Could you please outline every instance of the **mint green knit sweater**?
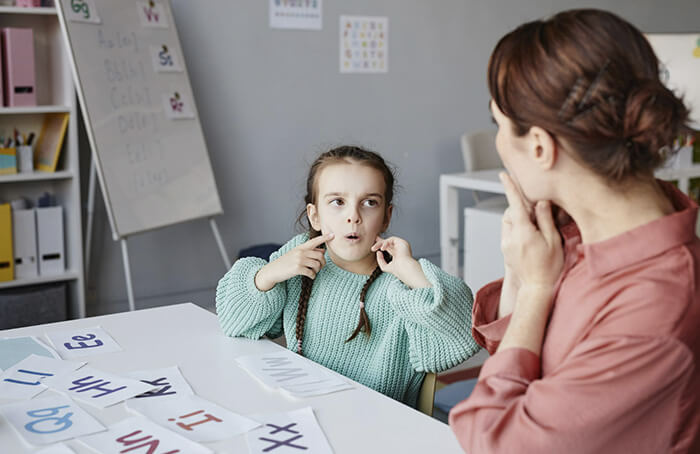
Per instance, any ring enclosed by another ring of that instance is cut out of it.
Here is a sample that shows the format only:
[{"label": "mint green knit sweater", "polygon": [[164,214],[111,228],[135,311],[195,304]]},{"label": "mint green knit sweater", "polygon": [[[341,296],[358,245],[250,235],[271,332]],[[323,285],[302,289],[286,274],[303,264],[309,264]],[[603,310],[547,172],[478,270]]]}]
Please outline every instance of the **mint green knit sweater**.
[{"label": "mint green knit sweater", "polygon": [[[304,356],[397,400],[415,407],[418,393],[426,372],[439,372],[459,364],[479,349],[470,334],[471,325],[472,293],[463,281],[447,274],[427,260],[421,259],[420,264],[432,288],[411,289],[390,273],[382,273],[368,289],[365,306],[371,325],[371,337],[361,333],[352,341],[345,343],[357,325],[359,318],[359,295],[368,276],[348,272],[335,265],[326,251],[326,264],[316,276],[308,306],[303,343]],[[296,276],[262,293],[254,284],[254,276],[267,262],[259,257],[240,258],[217,284],[216,305],[219,321],[225,334],[257,339],[265,335],[275,338],[284,333],[288,348],[295,352],[297,341],[295,332],[298,301],[301,288],[301,278]],[[272,261],[308,239],[308,233],[293,238],[270,257]]]}]

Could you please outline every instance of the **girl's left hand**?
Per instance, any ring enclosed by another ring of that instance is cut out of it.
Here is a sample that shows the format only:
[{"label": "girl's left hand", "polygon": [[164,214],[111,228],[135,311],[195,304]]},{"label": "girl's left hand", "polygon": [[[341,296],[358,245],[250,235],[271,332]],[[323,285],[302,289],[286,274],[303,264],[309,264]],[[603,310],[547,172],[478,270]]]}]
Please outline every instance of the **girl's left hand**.
[{"label": "girl's left hand", "polygon": [[[378,236],[370,251],[376,252],[376,259],[379,266],[383,272],[387,272],[392,274],[402,281],[407,286],[413,288],[430,287],[431,285],[425,276],[418,261],[413,258],[410,244],[404,239],[394,236],[384,239]],[[388,263],[384,257],[382,251],[388,252],[392,257]]]}]

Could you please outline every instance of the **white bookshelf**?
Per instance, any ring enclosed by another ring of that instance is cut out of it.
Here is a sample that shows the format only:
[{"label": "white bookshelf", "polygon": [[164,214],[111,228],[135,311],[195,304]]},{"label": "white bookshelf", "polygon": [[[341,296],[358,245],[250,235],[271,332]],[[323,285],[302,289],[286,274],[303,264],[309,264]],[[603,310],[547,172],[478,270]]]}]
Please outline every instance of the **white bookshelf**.
[{"label": "white bookshelf", "polygon": [[0,9],[0,27],[24,27],[33,29],[35,55],[37,107],[0,107],[0,133],[7,134],[16,127],[21,131],[39,131],[45,115],[49,113],[66,112],[70,114],[68,127],[56,172],[19,173],[14,175],[0,175],[0,202],[7,202],[20,197],[26,197],[34,201],[45,192],[53,192],[59,205],[63,206],[65,261],[65,273],[28,279],[18,279],[7,282],[0,282],[0,303],[4,292],[25,286],[59,282],[66,282],[67,288],[68,318],[85,317],[85,302],[79,169],[78,134],[77,124],[78,118],[76,95],[71,72],[68,50],[62,37],[56,8],[21,8],[3,5]]}]

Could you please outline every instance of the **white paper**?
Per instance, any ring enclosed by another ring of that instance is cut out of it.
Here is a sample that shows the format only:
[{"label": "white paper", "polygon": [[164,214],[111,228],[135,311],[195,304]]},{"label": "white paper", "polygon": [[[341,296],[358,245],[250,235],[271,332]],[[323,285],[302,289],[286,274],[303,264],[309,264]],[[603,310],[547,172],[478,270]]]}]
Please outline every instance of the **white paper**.
[{"label": "white paper", "polygon": [[163,6],[160,2],[152,1],[148,1],[146,2],[136,2],[140,21],[143,27],[168,28],[168,21]]},{"label": "white paper", "polygon": [[388,73],[388,17],[340,16],[340,73]]},{"label": "white paper", "polygon": [[0,369],[5,370],[21,361],[32,354],[52,358],[59,358],[58,354],[52,349],[35,337],[31,336],[26,337],[8,338],[0,338]]},{"label": "white paper", "polygon": [[98,326],[87,328],[73,328],[69,330],[65,330],[46,333],[46,336],[63,359],[70,359],[99,354],[122,351],[121,347],[105,330]]},{"label": "white paper", "polygon": [[177,365],[172,367],[150,370],[132,371],[124,375],[155,387],[155,389],[136,396],[132,399],[139,399],[148,400],[154,398],[158,398],[159,402],[162,398],[174,398],[191,395],[195,395],[189,384],[181,373]]},{"label": "white paper", "polygon": [[322,0],[269,0],[269,20],[270,28],[289,29],[318,30],[322,30]]},{"label": "white paper", "polygon": [[127,407],[147,417],[159,425],[176,433],[197,442],[211,442],[230,438],[249,431],[261,425],[259,423],[197,396],[191,395],[166,400],[144,399],[130,399],[127,403]]},{"label": "white paper", "polygon": [[62,395],[49,397],[20,402],[0,407],[0,412],[10,423],[14,428],[28,443],[36,445],[48,444],[73,438],[105,430],[103,426],[71,399]]},{"label": "white paper", "polygon": [[59,375],[73,371],[83,366],[85,362],[74,362],[40,356],[33,354],[6,370],[0,377],[0,398],[15,399],[30,399],[38,394],[47,388],[42,382],[45,378]]},{"label": "white paper", "polygon": [[154,71],[159,72],[184,72],[180,62],[180,58],[173,47],[165,44],[162,44],[158,46],[150,46],[151,56]]},{"label": "white paper", "polygon": [[253,417],[263,423],[263,427],[248,433],[247,438],[249,449],[251,454],[275,452],[307,452],[316,454],[333,453],[332,449],[315,417],[311,407],[306,407],[294,411],[263,415],[257,415]]},{"label": "white paper", "polygon": [[190,119],[195,117],[195,116],[191,107],[191,101],[184,96],[181,91],[175,91],[171,93],[162,95],[163,107],[166,114],[166,117],[172,120],[185,119]]},{"label": "white paper", "polygon": [[282,351],[273,354],[253,355],[236,358],[237,362],[247,371],[271,388],[278,388],[296,396],[311,396],[325,394],[352,388],[352,385],[345,380],[327,371],[310,361],[302,359],[295,354],[288,351]]},{"label": "white paper", "polygon": [[81,438],[81,442],[98,452],[104,454],[119,454],[128,452],[141,453],[155,453],[206,454],[213,453],[210,449],[189,440],[163,428],[143,417],[134,417],[122,421],[108,428],[106,432]]},{"label": "white paper", "polygon": [[75,22],[83,22],[87,23],[100,24],[101,20],[97,11],[94,0],[63,0],[64,10],[68,20]]},{"label": "white paper", "polygon": [[49,377],[43,381],[48,386],[71,397],[99,408],[104,408],[153,389],[155,387],[137,380],[112,374],[86,366],[80,370],[54,377]]},{"label": "white paper", "polygon": [[71,448],[61,442],[60,444],[52,445],[35,452],[34,454],[76,454]]}]

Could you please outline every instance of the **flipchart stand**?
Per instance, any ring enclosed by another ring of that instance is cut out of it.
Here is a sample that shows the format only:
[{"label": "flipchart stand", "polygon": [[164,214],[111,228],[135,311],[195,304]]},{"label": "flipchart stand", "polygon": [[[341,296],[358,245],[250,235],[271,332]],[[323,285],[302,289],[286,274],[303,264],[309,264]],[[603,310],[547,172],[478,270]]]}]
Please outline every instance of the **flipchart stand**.
[{"label": "flipchart stand", "polygon": [[[84,261],[85,265],[85,277],[86,287],[89,280],[92,230],[94,215],[95,190],[97,173],[94,159],[91,159],[89,177],[88,197],[87,201],[86,212],[87,217],[86,222],[85,255]],[[135,301],[131,277],[130,266],[126,236],[119,238],[113,230],[113,238],[120,241],[129,306],[130,311],[135,311]],[[223,242],[214,217],[209,217],[210,226],[227,271],[232,265],[229,257]]]}]

